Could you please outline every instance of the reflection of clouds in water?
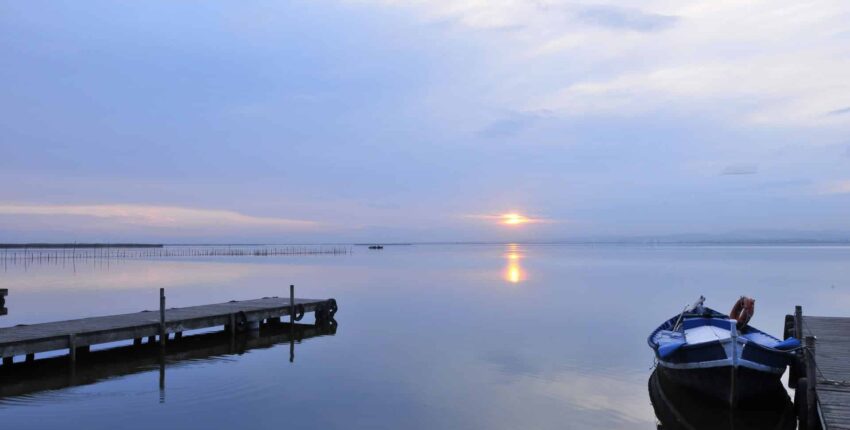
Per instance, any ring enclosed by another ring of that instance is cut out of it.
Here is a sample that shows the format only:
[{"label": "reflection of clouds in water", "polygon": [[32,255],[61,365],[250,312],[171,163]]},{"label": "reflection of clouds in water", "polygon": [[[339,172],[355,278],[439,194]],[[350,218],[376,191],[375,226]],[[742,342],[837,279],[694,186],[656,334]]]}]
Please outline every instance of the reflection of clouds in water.
[{"label": "reflection of clouds in water", "polygon": [[604,368],[595,369],[570,367],[546,369],[547,365],[532,357],[523,354],[522,350],[508,351],[503,350],[487,354],[481,357],[487,365],[483,366],[495,372],[494,378],[501,380],[501,389],[556,400],[565,406],[580,411],[600,412],[605,416],[624,423],[645,423],[654,421],[654,414],[649,405],[646,390],[646,374],[624,372],[620,369],[606,373]]},{"label": "reflection of clouds in water", "polygon": [[605,369],[583,368],[551,368],[537,357],[508,354],[479,359],[463,354],[453,355],[452,359],[420,369],[430,377],[400,376],[423,397],[419,402],[430,405],[431,409],[441,411],[441,416],[432,418],[440,425],[458,424],[450,419],[455,414],[474,421],[467,427],[494,428],[595,428],[618,429],[651,428],[655,420],[646,389],[646,374],[640,373],[618,376],[605,373]]},{"label": "reflection of clouds in water", "polygon": [[627,423],[644,423],[654,421],[654,415],[647,398],[645,378],[634,380],[614,377],[610,375],[595,374],[587,369],[564,371],[543,378],[527,376],[519,376],[515,384],[530,392],[556,398],[581,410],[596,411],[623,421]]}]

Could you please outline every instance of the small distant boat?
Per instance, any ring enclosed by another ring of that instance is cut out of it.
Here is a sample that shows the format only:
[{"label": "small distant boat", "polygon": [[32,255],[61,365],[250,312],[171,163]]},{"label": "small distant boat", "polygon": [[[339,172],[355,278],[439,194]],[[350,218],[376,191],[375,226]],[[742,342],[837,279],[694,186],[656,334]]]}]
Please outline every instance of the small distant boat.
[{"label": "small distant boat", "polygon": [[[650,334],[648,341],[656,356],[659,372],[674,383],[700,392],[731,405],[756,401],[776,384],[788,365],[796,359],[795,350],[801,346],[799,340],[792,338],[781,340],[746,324],[752,315],[754,300],[742,297],[736,305],[731,315],[726,315],[704,306],[704,296],[680,314],[669,318]],[[741,311],[746,304],[749,299],[749,314]]]},{"label": "small distant boat", "polygon": [[367,248],[369,249],[378,250],[383,249],[383,246],[381,245],[371,245]]}]

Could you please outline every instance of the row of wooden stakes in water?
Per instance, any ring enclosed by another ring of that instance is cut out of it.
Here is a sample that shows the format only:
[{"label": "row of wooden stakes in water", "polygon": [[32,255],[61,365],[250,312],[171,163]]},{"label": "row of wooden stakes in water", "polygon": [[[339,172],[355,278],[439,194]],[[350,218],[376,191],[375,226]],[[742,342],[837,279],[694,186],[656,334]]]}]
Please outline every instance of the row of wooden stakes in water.
[{"label": "row of wooden stakes in water", "polygon": [[0,257],[6,262],[14,263],[21,262],[46,262],[79,259],[129,259],[152,258],[187,257],[249,256],[283,256],[316,255],[343,255],[352,253],[349,247],[337,246],[333,247],[284,246],[280,247],[174,247],[152,248],[98,248],[76,249],[71,248],[53,249],[7,249],[0,251]]}]

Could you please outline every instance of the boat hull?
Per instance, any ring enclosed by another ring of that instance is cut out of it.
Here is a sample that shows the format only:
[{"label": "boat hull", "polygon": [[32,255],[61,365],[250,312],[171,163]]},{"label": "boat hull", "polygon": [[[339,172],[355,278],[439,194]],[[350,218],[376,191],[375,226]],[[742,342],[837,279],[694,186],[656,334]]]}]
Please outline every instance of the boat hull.
[{"label": "boat hull", "polygon": [[744,367],[724,366],[705,368],[678,369],[658,366],[659,373],[664,380],[683,388],[703,393],[707,397],[728,405],[756,404],[764,400],[764,394],[775,390],[776,384],[781,384],[780,380],[781,374],[756,370]]},{"label": "boat hull", "polygon": [[656,415],[665,430],[679,430],[757,429],[774,430],[792,430],[796,428],[796,417],[793,405],[787,393],[779,382],[775,381],[773,386],[759,396],[760,402],[738,406],[734,408],[721,403],[713,402],[700,392],[681,387],[669,381],[657,370],[650,377],[648,384],[650,398]]}]

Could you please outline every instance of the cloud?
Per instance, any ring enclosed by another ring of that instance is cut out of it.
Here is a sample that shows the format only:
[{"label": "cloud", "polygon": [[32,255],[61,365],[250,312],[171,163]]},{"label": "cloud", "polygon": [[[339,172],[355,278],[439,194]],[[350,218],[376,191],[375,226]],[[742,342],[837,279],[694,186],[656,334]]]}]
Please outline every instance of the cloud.
[{"label": "cloud", "polygon": [[850,193],[850,180],[843,180],[841,181],[837,181],[825,184],[820,187],[820,194],[845,194]]},{"label": "cloud", "polygon": [[486,138],[502,138],[513,137],[532,126],[538,119],[537,115],[522,113],[513,113],[507,117],[493,122],[483,129],[479,131],[479,135]]},{"label": "cloud", "polygon": [[837,115],[850,114],[850,107],[844,107],[846,108],[842,108],[834,110],[833,110],[827,113],[827,115]]},{"label": "cloud", "polygon": [[154,227],[185,228],[226,227],[254,227],[295,230],[318,227],[318,222],[270,217],[251,216],[228,210],[204,209],[164,206],[109,204],[91,205],[39,205],[17,204],[0,204],[0,215],[17,216],[77,216],[111,220],[124,224]]},{"label": "cloud", "polygon": [[471,214],[463,215],[464,218],[483,220],[490,222],[494,224],[509,225],[538,224],[551,223],[556,222],[556,220],[523,214],[516,212],[507,212],[509,213],[497,214]]},{"label": "cloud", "polygon": [[474,31],[508,27],[516,31],[477,37],[473,34],[468,38],[482,45],[482,51],[494,53],[482,70],[499,80],[499,84],[475,82],[493,89],[487,96],[487,103],[499,103],[501,108],[519,111],[550,109],[560,116],[607,115],[630,116],[662,110],[680,114],[705,114],[725,120],[764,126],[820,126],[826,124],[846,125],[849,117],[843,108],[850,99],[850,46],[847,42],[846,19],[850,14],[850,3],[822,0],[801,3],[796,1],[746,2],[701,0],[682,2],[652,0],[640,3],[640,9],[591,1],[582,6],[563,0],[422,0],[414,1],[372,0],[371,3],[414,10],[426,21],[452,20],[456,26]]},{"label": "cloud", "polygon": [[582,8],[577,14],[580,20],[589,23],[605,27],[617,29],[625,29],[643,32],[649,32],[662,30],[671,27],[677,22],[678,18],[674,16],[650,13],[646,13],[639,10],[600,5]]},{"label": "cloud", "polygon": [[742,164],[732,164],[727,166],[722,170],[721,175],[750,175],[758,173],[758,165],[752,164],[740,163]]}]

